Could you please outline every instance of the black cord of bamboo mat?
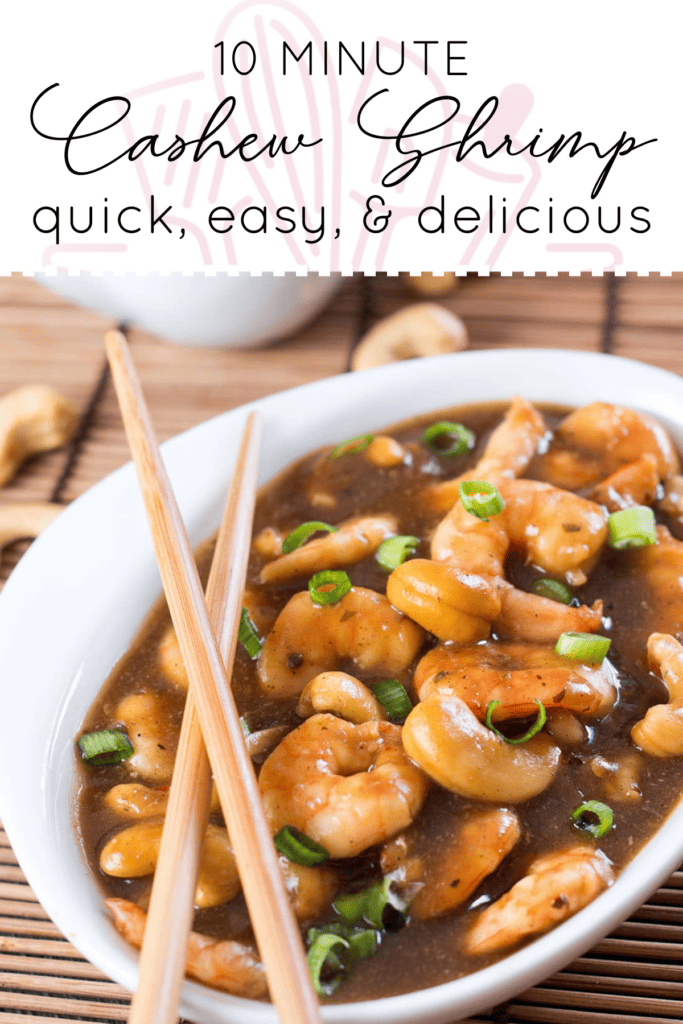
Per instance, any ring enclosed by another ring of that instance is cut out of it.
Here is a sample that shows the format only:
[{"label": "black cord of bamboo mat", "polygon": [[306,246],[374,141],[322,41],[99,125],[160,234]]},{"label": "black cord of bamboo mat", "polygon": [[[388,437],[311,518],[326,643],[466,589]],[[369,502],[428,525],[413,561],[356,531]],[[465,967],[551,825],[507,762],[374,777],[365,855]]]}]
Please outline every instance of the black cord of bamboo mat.
[{"label": "black cord of bamboo mat", "polygon": [[613,271],[606,275],[606,295],[605,316],[603,324],[601,342],[601,351],[608,354],[612,352],[614,336],[617,324],[617,314],[619,295],[619,284],[620,280]]},{"label": "black cord of bamboo mat", "polygon": [[374,289],[373,278],[369,276],[363,275],[360,279],[360,291],[361,299],[360,306],[356,328],[355,337],[349,351],[347,364],[345,372],[350,372],[352,368],[353,353],[368,329],[373,316],[374,308]]},{"label": "black cord of bamboo mat", "polygon": [[[76,430],[69,444],[67,458],[60,475],[53,489],[49,501],[56,503],[63,501],[63,494],[72,472],[81,453],[83,445],[87,439],[99,405],[108,384],[110,373],[109,362],[105,359],[92,392],[78,422]],[[117,329],[127,335],[127,328],[125,324],[117,325]]]}]

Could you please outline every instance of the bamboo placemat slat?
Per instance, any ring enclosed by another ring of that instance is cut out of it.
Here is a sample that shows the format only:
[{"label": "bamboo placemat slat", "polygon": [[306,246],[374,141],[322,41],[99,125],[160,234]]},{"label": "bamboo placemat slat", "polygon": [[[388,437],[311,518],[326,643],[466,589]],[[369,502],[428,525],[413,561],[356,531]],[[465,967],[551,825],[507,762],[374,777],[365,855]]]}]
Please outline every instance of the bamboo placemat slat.
[{"label": "bamboo placemat slat", "polygon": [[[465,318],[474,348],[524,346],[608,350],[683,373],[683,276],[615,279],[563,275],[553,278],[515,276],[504,278],[466,278],[453,295],[441,301]],[[131,334],[135,355],[159,437],[165,439],[228,408],[272,392],[344,371],[360,328],[418,298],[411,292],[404,278],[380,278],[347,282],[325,313],[296,337],[267,350],[242,353],[168,345],[138,330]],[[668,1024],[683,1017],[683,873],[681,869],[610,936],[558,974],[504,1006],[472,1018],[470,1024]],[[0,1024],[40,1024],[81,1021],[97,1024],[127,1019],[128,995],[85,961],[49,920],[26,883],[5,835],[0,829]],[[31,280],[16,275],[0,279],[0,393],[29,381],[47,383],[63,391],[81,411],[88,406],[103,368],[102,334],[111,322],[72,306]],[[89,427],[80,442],[58,497],[67,503],[129,458],[111,385],[106,384]],[[50,499],[68,466],[69,451],[64,450],[30,462],[3,492],[11,499]],[[18,545],[3,556],[0,579],[6,578],[22,548]]]}]

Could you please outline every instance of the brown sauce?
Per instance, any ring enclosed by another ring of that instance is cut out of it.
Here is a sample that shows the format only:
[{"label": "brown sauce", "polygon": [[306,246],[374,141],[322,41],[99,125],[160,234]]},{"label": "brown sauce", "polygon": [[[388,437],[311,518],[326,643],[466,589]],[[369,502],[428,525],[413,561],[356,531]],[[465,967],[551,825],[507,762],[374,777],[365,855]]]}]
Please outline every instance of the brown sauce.
[{"label": "brown sauce", "polygon": [[[561,768],[553,785],[541,795],[515,807],[521,822],[522,840],[455,915],[424,922],[411,921],[403,930],[384,934],[377,955],[362,962],[345,979],[333,1000],[348,1001],[391,995],[444,982],[492,963],[498,956],[466,959],[460,951],[461,938],[471,919],[469,909],[495,900],[523,875],[530,860],[540,852],[574,844],[582,838],[570,821],[570,811],[589,798],[608,801],[588,761],[597,753],[609,761],[633,750],[629,731],[650,705],[667,700],[664,687],[647,669],[644,647],[653,628],[651,601],[640,580],[629,571],[632,554],[607,549],[585,585],[575,592],[582,604],[604,599],[606,634],[613,639],[609,657],[620,673],[620,693],[614,709],[603,719],[589,722],[589,741],[574,751],[564,750]],[[361,513],[393,512],[400,519],[398,532],[423,538],[417,556],[429,557],[428,537],[443,514],[427,511],[420,499],[426,484],[458,475],[475,463],[506,406],[498,404],[455,408],[400,425],[387,431],[410,450],[410,464],[379,470],[355,455],[328,462],[325,451],[307,455],[264,488],[258,500],[253,535],[268,525],[286,534],[303,521],[322,519],[332,524]],[[615,825],[598,845],[618,869],[628,862],[676,803],[683,785],[683,759],[645,758],[638,782],[643,797],[639,802],[614,804]],[[166,682],[156,668],[157,644],[169,621],[164,602],[160,602],[148,619],[132,649],[113,671],[83,724],[83,732],[111,727],[117,701],[126,693],[149,689],[161,692],[169,715],[179,729],[184,696]],[[98,853],[109,836],[122,827],[122,821],[102,806],[102,795],[112,786],[131,779],[125,764],[111,767],[81,768],[76,827],[88,862],[104,893],[143,903],[149,891],[150,878],[127,880],[108,877],[98,869]],[[284,721],[293,728],[300,723],[293,701],[267,700],[259,689],[254,662],[239,648],[232,682],[239,709],[253,731]],[[418,820],[427,846],[437,849],[452,830],[453,820],[469,802],[434,785]],[[456,459],[435,455],[420,443],[424,426],[440,419],[454,419],[470,428],[478,438],[474,451]],[[228,905],[197,913],[194,929],[214,936],[244,938],[250,935],[249,920],[241,896]],[[372,557],[346,570],[354,584],[384,592],[387,577]],[[278,613],[293,594],[305,588],[305,579],[261,590],[262,605]],[[372,849],[343,868],[348,882],[378,876],[378,852]],[[542,573],[512,555],[507,564],[507,579],[525,591]],[[324,509],[308,500],[312,490],[332,494],[336,506]],[[264,560],[252,553],[247,582],[255,588]],[[545,407],[542,411],[551,430],[567,410]],[[207,572],[213,546],[208,542],[197,555],[204,576]],[[400,680],[409,688],[414,663]],[[660,517],[675,532],[675,525]]]}]

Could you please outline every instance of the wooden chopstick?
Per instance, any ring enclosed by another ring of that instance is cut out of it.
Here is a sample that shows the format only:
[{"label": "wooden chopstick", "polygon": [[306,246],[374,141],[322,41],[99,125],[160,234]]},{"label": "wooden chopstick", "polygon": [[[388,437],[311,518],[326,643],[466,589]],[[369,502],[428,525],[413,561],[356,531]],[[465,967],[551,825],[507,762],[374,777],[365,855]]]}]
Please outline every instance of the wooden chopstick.
[{"label": "wooden chopstick", "polygon": [[[193,901],[200,855],[209,815],[211,772],[193,695],[190,690],[185,706],[168,805],[141,951],[139,981],[128,1019],[129,1024],[175,1024],[193,913]],[[232,670],[232,662],[228,663],[231,634],[225,615],[231,583],[243,588],[249,552],[248,537],[238,533],[244,521],[251,523],[255,500],[260,421],[257,413],[251,413],[247,419],[216,544],[206,592],[209,617],[228,676]]]},{"label": "wooden chopstick", "polygon": [[[123,334],[111,330],[104,339],[130,448],[136,465],[162,581],[195,702],[261,957],[266,969],[271,994],[283,1024],[320,1024],[319,1008],[305,958],[301,937],[285,890],[270,830],[266,821],[255,776],[223,664],[212,633],[196,567],[184,526],[157,446],[137,376]],[[230,588],[224,616],[231,631],[229,656],[233,658],[241,609],[241,588],[236,585]],[[247,538],[251,523],[244,523],[239,535]]]}]

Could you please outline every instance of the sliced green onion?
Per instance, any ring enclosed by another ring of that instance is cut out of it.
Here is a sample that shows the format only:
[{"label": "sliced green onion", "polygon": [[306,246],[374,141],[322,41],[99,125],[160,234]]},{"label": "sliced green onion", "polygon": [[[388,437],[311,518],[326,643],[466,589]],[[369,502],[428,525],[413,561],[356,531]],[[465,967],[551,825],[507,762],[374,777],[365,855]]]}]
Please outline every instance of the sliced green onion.
[{"label": "sliced green onion", "polygon": [[83,760],[92,765],[106,765],[120,763],[133,755],[134,749],[127,735],[119,730],[103,730],[85,734],[80,737],[77,742]]},{"label": "sliced green onion", "polygon": [[[322,982],[320,976],[323,966],[333,952],[335,947],[348,948],[349,943],[343,938],[330,932],[319,933],[307,952],[307,960],[315,991],[320,996],[327,996],[333,994],[342,979],[338,977],[329,982]],[[336,955],[331,965],[338,969],[342,966]]]},{"label": "sliced green onion", "polygon": [[[441,421],[433,424],[425,430],[422,439],[423,443],[434,453],[455,458],[472,449],[475,443],[475,437],[473,433],[461,424],[447,421]],[[447,446],[442,443],[448,437],[453,442]]]},{"label": "sliced green onion", "polygon": [[391,572],[413,555],[419,543],[419,538],[412,536],[393,536],[382,542],[376,553],[376,559],[382,568]]},{"label": "sliced green onion", "polygon": [[284,826],[274,837],[274,843],[277,850],[291,861],[302,866],[313,866],[328,860],[330,855],[326,849],[297,829],[292,826]]},{"label": "sliced green onion", "polygon": [[310,948],[320,934],[332,934],[342,937],[349,943],[349,957],[354,960],[364,959],[375,954],[378,947],[377,932],[371,929],[359,928],[340,922],[332,922],[322,926],[309,928],[307,935],[307,943]]},{"label": "sliced green onion", "polygon": [[364,434],[350,439],[339,444],[330,451],[327,457],[331,461],[347,455],[361,453],[373,442],[375,434]]},{"label": "sliced green onion", "polygon": [[609,545],[618,550],[652,545],[656,544],[655,518],[652,509],[646,506],[636,506],[623,509],[613,513],[608,517],[609,539]]},{"label": "sliced green onion", "polygon": [[390,890],[392,879],[387,875],[382,881],[378,881],[371,884],[366,892],[366,899],[363,914],[365,920],[376,928],[381,930],[383,926],[384,913],[387,906],[392,905]]},{"label": "sliced green onion", "polygon": [[254,659],[258,657],[263,647],[264,642],[260,637],[253,622],[250,617],[247,609],[243,606],[242,610],[238,632],[238,639],[247,652],[250,658]]},{"label": "sliced green onion", "polygon": [[350,894],[344,894],[337,897],[332,904],[334,910],[344,921],[353,924],[362,919],[367,895],[367,890],[363,890],[362,892]]},{"label": "sliced green onion", "polygon": [[561,582],[551,578],[542,578],[535,581],[532,587],[532,592],[539,596],[550,599],[563,604],[569,605],[573,599],[573,593],[567,585]]},{"label": "sliced green onion", "polygon": [[372,692],[385,709],[391,719],[402,722],[412,710],[412,704],[404,687],[395,679],[388,679],[372,686]]},{"label": "sliced green onion", "polygon": [[243,735],[247,737],[251,734],[251,730],[245,718],[246,717],[241,716],[239,720]]},{"label": "sliced green onion", "polygon": [[533,702],[539,707],[536,720],[530,728],[522,737],[510,738],[501,733],[492,723],[492,715],[495,710],[501,703],[500,701],[491,701],[487,707],[487,712],[485,721],[485,725],[508,744],[520,744],[526,742],[541,731],[546,721],[546,712],[545,707],[541,701],[537,699]]},{"label": "sliced green onion", "polygon": [[352,959],[359,960],[367,958],[376,954],[378,945],[377,938],[377,931],[370,929],[360,929],[347,936],[347,940],[349,944],[349,953]]},{"label": "sliced green onion", "polygon": [[[591,834],[595,838],[600,838],[608,832],[613,827],[613,813],[611,808],[607,805],[598,801],[592,800],[584,803],[575,809],[571,814],[571,819],[576,827]],[[584,814],[595,815],[598,819],[597,823],[584,819]]]},{"label": "sliced green onion", "polygon": [[293,530],[282,542],[282,550],[283,554],[287,554],[297,549],[315,532],[324,531],[330,533],[338,532],[338,527],[321,522],[315,521],[311,521],[302,524]]},{"label": "sliced green onion", "polygon": [[[352,583],[346,572],[339,570],[324,570],[315,574],[309,582],[308,587],[311,599],[316,605],[333,605],[343,598],[352,588]],[[329,585],[333,584],[332,588],[328,590],[320,589]]]},{"label": "sliced green onion", "polygon": [[[387,876],[372,883],[369,887],[361,892],[339,896],[333,903],[333,907],[337,914],[351,925],[363,919],[377,929],[394,930],[405,922],[404,912],[407,906],[407,901],[397,896],[392,890],[392,876]],[[401,920],[389,920],[392,916]]]},{"label": "sliced green onion", "polygon": [[480,519],[485,521],[503,511],[505,504],[503,499],[495,486],[486,481],[468,480],[459,484],[459,494],[463,505],[468,512]]},{"label": "sliced green onion", "polygon": [[565,632],[560,635],[555,648],[556,653],[568,659],[593,664],[601,663],[606,655],[611,645],[611,639],[594,634],[577,632]]}]

